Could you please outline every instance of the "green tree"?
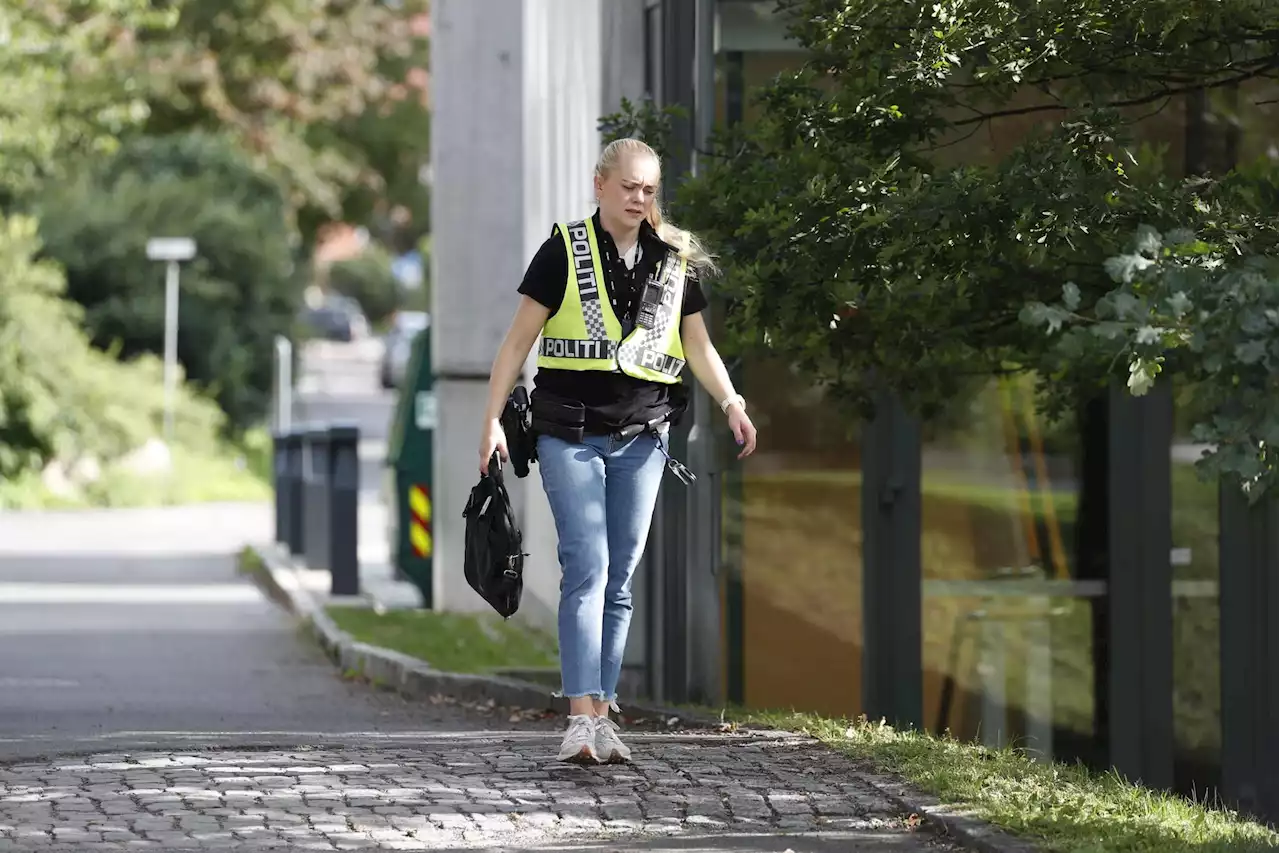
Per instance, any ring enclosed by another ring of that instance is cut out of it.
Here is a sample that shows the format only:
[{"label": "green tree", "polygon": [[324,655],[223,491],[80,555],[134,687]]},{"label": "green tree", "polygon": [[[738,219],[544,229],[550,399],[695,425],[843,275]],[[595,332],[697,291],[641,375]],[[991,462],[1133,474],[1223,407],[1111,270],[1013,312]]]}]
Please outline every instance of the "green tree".
[{"label": "green tree", "polygon": [[273,175],[285,187],[290,210],[298,213],[303,235],[309,238],[322,221],[345,216],[363,221],[381,201],[419,206],[418,170],[426,156],[428,111],[415,86],[425,85],[426,39],[419,25],[426,7],[424,0],[398,3],[368,2],[314,4],[305,0],[172,0],[178,21],[171,31],[145,42],[138,59],[151,111],[145,130],[155,136],[197,129],[231,135],[260,168]]},{"label": "green tree", "polygon": [[27,190],[43,179],[58,177],[61,164],[75,161],[76,156],[111,150],[119,136],[146,118],[146,105],[140,90],[128,83],[125,67],[131,62],[137,37],[163,32],[173,21],[171,12],[154,10],[148,0],[78,0],[74,4],[45,0],[20,0],[0,5],[0,33],[4,34],[0,55],[0,105],[0,182],[6,195]]},{"label": "green tree", "polygon": [[67,268],[68,296],[84,306],[84,321],[94,343],[102,349],[117,347],[124,357],[164,351],[164,291],[162,266],[145,258],[145,241],[154,236],[183,235],[195,238],[199,255],[182,269],[178,355],[189,379],[217,399],[233,429],[253,425],[267,409],[272,382],[273,335],[290,331],[301,302],[302,278],[293,258],[297,238],[283,217],[284,201],[275,185],[246,163],[232,142],[198,134],[131,141],[113,160],[47,193],[39,206],[46,253]]},{"label": "green tree", "polygon": [[[61,268],[50,259],[41,259],[36,222],[29,217],[0,217],[0,481],[38,473],[54,459],[70,462],[87,457],[106,463],[136,448],[159,431],[164,409],[159,360],[146,355],[122,364],[113,355],[93,348],[82,330],[82,308],[63,297],[65,282]],[[175,438],[193,449],[209,446],[223,422],[222,415],[213,404],[180,389],[175,410]]]},{"label": "green tree", "polygon": [[401,306],[402,301],[399,284],[392,272],[391,259],[386,251],[376,245],[370,245],[357,257],[337,262],[328,270],[328,284],[332,290],[355,299],[359,304],[371,324],[378,324],[384,321]]},{"label": "green tree", "polygon": [[[1275,74],[1278,53],[1274,9],[1256,0],[1147,0],[1126,4],[997,0],[884,4],[873,0],[781,0],[778,5],[808,57],[803,70],[780,75],[756,94],[761,116],[751,127],[722,133],[698,178],[683,183],[673,206],[674,217],[704,234],[724,259],[727,327],[737,345],[766,346],[803,369],[853,412],[870,413],[880,387],[890,387],[927,418],[946,410],[964,377],[1036,370],[1046,377],[1051,406],[1094,397],[1113,374],[1129,375],[1129,359],[1117,357],[1120,342],[1097,335],[1073,336],[1074,359],[1061,358],[1060,339],[1037,328],[1025,305],[1058,301],[1069,281],[1086,307],[1117,295],[1107,260],[1125,253],[1138,227],[1192,232],[1211,256],[1262,255],[1274,263],[1277,231],[1274,165],[1253,177],[1179,177],[1160,163],[1159,150],[1143,145],[1141,120],[1188,97],[1232,90]],[[1186,321],[1228,339],[1209,349],[1186,347],[1180,364],[1256,340],[1254,331],[1205,325],[1199,312]],[[1219,442],[1240,429],[1228,411],[1206,413],[1201,436]],[[981,130],[995,140],[983,156],[958,156],[958,145]],[[1143,321],[1126,327],[1125,344],[1151,358]],[[1248,480],[1257,469],[1223,456],[1219,467]],[[1264,454],[1264,478],[1274,478],[1274,445]],[[1274,359],[1260,361],[1274,384]],[[1263,297],[1248,313],[1267,311]]]}]

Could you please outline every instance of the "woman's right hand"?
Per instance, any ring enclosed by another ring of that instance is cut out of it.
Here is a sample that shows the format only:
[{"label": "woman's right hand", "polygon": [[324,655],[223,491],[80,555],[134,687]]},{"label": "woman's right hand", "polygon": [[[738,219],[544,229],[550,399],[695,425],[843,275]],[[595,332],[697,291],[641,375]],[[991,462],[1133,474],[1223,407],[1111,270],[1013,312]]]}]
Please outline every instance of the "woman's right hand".
[{"label": "woman's right hand", "polygon": [[489,461],[495,451],[499,452],[501,460],[505,462],[509,459],[506,437],[498,418],[488,420],[482,431],[479,449],[479,469],[482,476],[488,476]]}]

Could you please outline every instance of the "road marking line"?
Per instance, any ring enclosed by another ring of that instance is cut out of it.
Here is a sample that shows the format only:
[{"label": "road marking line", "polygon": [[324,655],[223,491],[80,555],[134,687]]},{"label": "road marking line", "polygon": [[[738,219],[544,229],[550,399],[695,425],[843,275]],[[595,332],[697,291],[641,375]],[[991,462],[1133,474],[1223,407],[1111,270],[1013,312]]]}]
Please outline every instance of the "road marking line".
[{"label": "road marking line", "polygon": [[11,604],[76,604],[81,603],[104,604],[234,604],[263,601],[262,595],[255,586],[248,584],[215,584],[147,585],[58,583],[39,584],[31,583],[0,583],[0,606]]}]

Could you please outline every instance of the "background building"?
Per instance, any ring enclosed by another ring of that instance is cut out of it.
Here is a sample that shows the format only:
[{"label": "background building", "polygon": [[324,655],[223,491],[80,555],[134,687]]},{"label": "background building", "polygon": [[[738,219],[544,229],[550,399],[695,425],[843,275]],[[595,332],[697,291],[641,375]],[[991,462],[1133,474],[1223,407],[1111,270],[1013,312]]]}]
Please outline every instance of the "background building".
[{"label": "background building", "polygon": [[[1035,413],[1029,382],[992,379],[963,386],[967,414],[951,423],[916,423],[888,403],[875,423],[851,426],[785,365],[751,355],[731,366],[762,435],[761,451],[744,465],[733,461],[720,415],[703,395],[673,443],[700,476],[694,488],[666,482],[645,565],[638,574],[628,683],[634,691],[670,701],[732,702],[879,717],[1002,744],[1017,740],[1042,756],[1112,766],[1151,785],[1222,794],[1274,820],[1276,804],[1276,511],[1249,512],[1238,497],[1197,481],[1190,465],[1199,452],[1183,435],[1179,387],[1139,400],[1121,394],[1070,421],[1049,422]],[[677,129],[689,151],[716,125],[752,121],[749,90],[804,59],[767,3],[723,0],[437,0],[433,12],[435,353],[442,421],[436,460],[439,504],[460,508],[476,478],[475,449],[490,363],[511,316],[524,267],[555,221],[592,211],[590,176],[600,146],[596,120],[627,96],[686,106],[692,119]],[[553,527],[535,475],[518,485],[530,555],[527,617],[551,626],[558,583]],[[1223,128],[1210,126],[1190,107],[1152,117],[1150,133],[1171,142],[1170,155],[1192,161]],[[456,571],[437,573],[437,601],[450,608],[482,607]],[[439,519],[439,566],[460,565],[462,523],[453,513]],[[978,135],[958,155],[981,158],[1009,141]],[[696,155],[665,164],[667,179],[698,168]]]}]

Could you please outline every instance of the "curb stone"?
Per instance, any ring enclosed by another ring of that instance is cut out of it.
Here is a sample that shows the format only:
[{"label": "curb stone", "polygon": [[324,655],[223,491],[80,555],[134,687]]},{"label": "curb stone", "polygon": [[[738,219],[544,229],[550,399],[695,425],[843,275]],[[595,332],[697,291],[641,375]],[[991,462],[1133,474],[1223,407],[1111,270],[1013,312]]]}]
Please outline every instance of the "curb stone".
[{"label": "curb stone", "polygon": [[960,807],[946,804],[898,779],[864,768],[860,776],[899,808],[919,815],[921,819],[930,822],[966,847],[985,853],[1042,853],[1043,849],[1035,843],[1018,838],[1003,830],[976,817],[969,811]]},{"label": "curb stone", "polygon": [[[275,544],[268,546],[250,546],[265,568],[251,573],[264,588],[266,594],[302,620],[328,657],[344,670],[357,671],[409,698],[427,698],[441,693],[474,702],[493,701],[499,705],[567,711],[566,701],[552,696],[546,686],[507,677],[464,674],[436,670],[420,660],[400,652],[359,642],[340,629],[299,582],[291,561]],[[906,814],[915,814],[955,840],[982,853],[1037,853],[1041,848],[980,819],[967,810],[946,804],[897,778],[859,766],[860,777]],[[674,718],[690,727],[719,728],[720,720],[712,716],[628,700],[628,716]],[[795,737],[794,733],[765,731],[759,734]]]},{"label": "curb stone", "polygon": [[[337,626],[324,610],[299,582],[290,558],[282,554],[277,546],[255,546],[250,546],[265,568],[253,574],[268,596],[301,619],[327,656],[345,671],[355,671],[410,698],[427,698],[441,693],[466,701],[479,702],[493,701],[498,705],[548,709],[567,713],[567,700],[552,696],[548,686],[510,677],[456,673],[438,670],[419,659],[396,651],[359,642]],[[627,717],[675,719],[686,727],[718,728],[721,721],[713,716],[625,699]]]}]

